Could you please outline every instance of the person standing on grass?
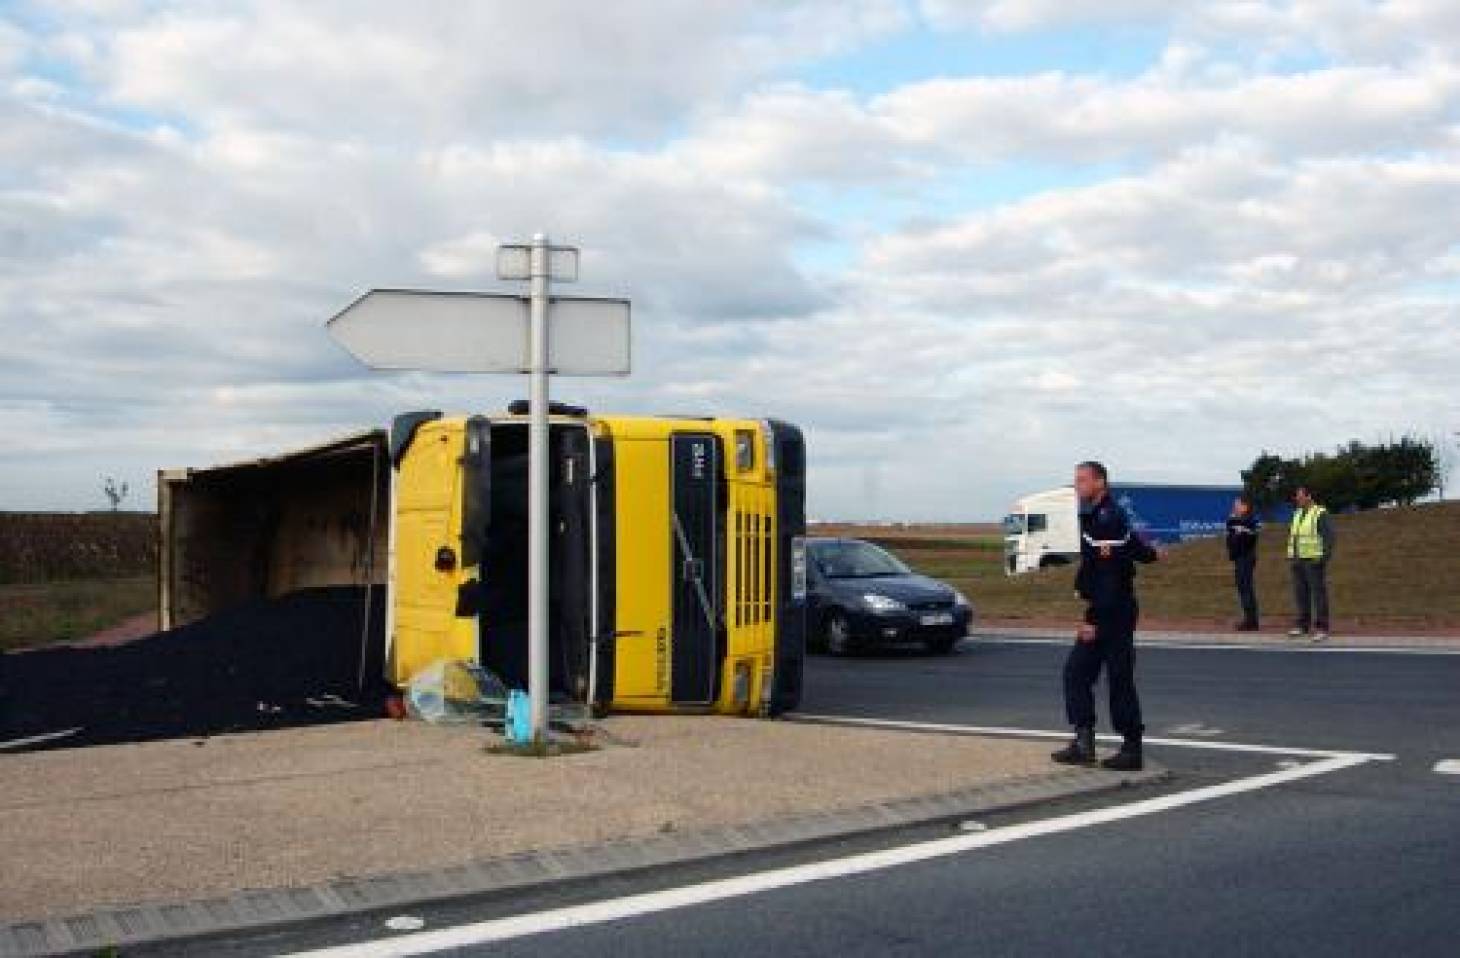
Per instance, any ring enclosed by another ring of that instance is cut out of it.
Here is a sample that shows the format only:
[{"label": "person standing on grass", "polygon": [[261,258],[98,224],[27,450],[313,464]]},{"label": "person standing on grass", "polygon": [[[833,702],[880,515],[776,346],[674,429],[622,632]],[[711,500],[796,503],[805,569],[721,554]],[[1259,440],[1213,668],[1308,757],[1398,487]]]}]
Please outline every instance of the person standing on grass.
[{"label": "person standing on grass", "polygon": [[1131,772],[1142,768],[1142,716],[1134,679],[1134,633],[1139,611],[1134,588],[1135,562],[1150,563],[1163,556],[1132,531],[1128,515],[1109,495],[1107,470],[1100,462],[1086,461],[1076,467],[1075,486],[1080,503],[1081,560],[1076,579],[1076,589],[1088,606],[1081,624],[1063,670],[1066,715],[1076,734],[1069,746],[1052,754],[1053,760],[1064,764],[1093,765],[1097,759],[1094,744],[1095,711],[1093,689],[1103,666],[1107,673],[1112,726],[1124,737],[1120,751],[1099,763],[1106,768]]},{"label": "person standing on grass", "polygon": [[1258,534],[1260,526],[1248,497],[1243,493],[1234,502],[1231,514],[1226,521],[1226,545],[1229,558],[1233,562],[1236,586],[1243,617],[1236,627],[1237,631],[1254,632],[1259,630],[1259,612],[1254,583],[1254,578],[1257,561]]},{"label": "person standing on grass", "polygon": [[1291,520],[1287,550],[1292,576],[1296,609],[1296,622],[1289,635],[1295,638],[1310,634],[1314,643],[1328,640],[1330,622],[1327,586],[1327,564],[1334,554],[1335,538],[1331,516],[1325,508],[1314,500],[1310,488],[1299,486],[1293,499],[1297,508]]}]

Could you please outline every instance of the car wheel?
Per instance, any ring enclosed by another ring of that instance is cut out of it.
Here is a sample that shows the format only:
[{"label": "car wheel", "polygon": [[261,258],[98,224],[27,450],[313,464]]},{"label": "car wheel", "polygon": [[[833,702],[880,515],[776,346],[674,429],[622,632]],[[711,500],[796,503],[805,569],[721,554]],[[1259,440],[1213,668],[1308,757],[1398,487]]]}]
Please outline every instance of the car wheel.
[{"label": "car wheel", "polygon": [[823,624],[823,645],[828,653],[835,656],[845,656],[853,650],[850,625],[844,613],[835,610],[828,613]]},{"label": "car wheel", "polygon": [[958,638],[953,635],[926,640],[925,644],[928,651],[937,655],[946,655],[951,653],[955,648],[958,642]]}]

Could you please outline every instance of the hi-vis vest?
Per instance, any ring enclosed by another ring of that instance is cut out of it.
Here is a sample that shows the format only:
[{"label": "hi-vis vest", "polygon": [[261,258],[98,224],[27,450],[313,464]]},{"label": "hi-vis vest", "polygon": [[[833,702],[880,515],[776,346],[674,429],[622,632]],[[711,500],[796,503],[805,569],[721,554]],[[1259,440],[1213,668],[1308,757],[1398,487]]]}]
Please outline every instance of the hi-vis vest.
[{"label": "hi-vis vest", "polygon": [[1288,559],[1318,560],[1324,558],[1324,545],[1319,530],[1319,523],[1326,510],[1323,506],[1315,504],[1305,509],[1300,509],[1293,515],[1288,543]]}]

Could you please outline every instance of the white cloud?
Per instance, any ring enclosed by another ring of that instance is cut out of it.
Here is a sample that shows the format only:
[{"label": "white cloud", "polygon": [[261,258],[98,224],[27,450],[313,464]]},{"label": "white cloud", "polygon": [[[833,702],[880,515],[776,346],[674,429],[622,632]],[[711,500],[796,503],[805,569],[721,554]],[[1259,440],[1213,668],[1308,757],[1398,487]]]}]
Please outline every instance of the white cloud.
[{"label": "white cloud", "polygon": [[1044,73],[1016,76],[943,78],[908,84],[859,102],[847,93],[785,87],[751,95],[736,110],[702,126],[682,149],[693,161],[729,174],[820,180],[927,179],[953,164],[1037,161],[1072,168],[1091,163],[1147,160],[1173,154],[1199,143],[1241,137],[1294,156],[1442,148],[1452,143],[1454,124],[1460,124],[1460,64],[1431,61],[1406,67],[1331,67],[1295,74],[1211,79],[1187,64],[1177,69],[1167,60],[1134,79]]},{"label": "white cloud", "polygon": [[652,136],[746,82],[803,60],[835,52],[900,27],[906,15],[896,0],[810,0],[665,4],[644,0],[589,5],[565,0],[528,3],[437,4],[427,13],[415,6],[380,0],[370,2],[257,0],[247,3],[161,4],[141,18],[126,18],[85,46],[89,71],[115,103],[185,117],[210,129],[242,126],[355,136],[365,135],[439,143],[530,136],[566,129],[621,138]]},{"label": "white cloud", "polygon": [[1460,49],[1460,8],[1450,0],[1204,0],[1193,4],[1162,0],[1103,0],[1089,3],[1064,0],[921,0],[919,10],[928,23],[944,31],[977,28],[993,32],[1030,32],[1083,26],[1108,29],[1122,24],[1164,28],[1181,37],[1202,42],[1237,45],[1265,55],[1317,51],[1339,57],[1370,61],[1407,60],[1417,53],[1452,54]]},{"label": "white cloud", "polygon": [[[491,285],[494,244],[540,231],[583,245],[582,290],[630,293],[636,306],[636,375],[626,383],[581,381],[561,387],[596,407],[772,413],[804,423],[811,439],[813,511],[826,515],[992,516],[1012,494],[1063,475],[1071,459],[1100,454],[1132,476],[1210,481],[1228,478],[1259,447],[1298,449],[1460,419],[1451,379],[1460,354],[1454,210],[1460,209],[1460,80],[1442,5],[1394,0],[1365,33],[1350,24],[1359,5],[1223,5],[1173,22],[1163,56],[1135,77],[1052,72],[946,76],[858,93],[796,79],[795,65],[854,49],[901,27],[903,5],[885,2],[443,6],[430,17],[397,4],[152,4],[90,1],[56,5],[45,36],[0,27],[0,325],[7,343],[0,371],[0,507],[95,505],[97,474],[121,473],[142,489],[155,466],[235,458],[343,431],[414,406],[490,408],[520,393],[515,381],[365,375],[322,335],[321,321],[368,286]],[[924,10],[943,27],[1034,31],[1062,23],[1064,5],[1005,1]],[[957,182],[1019,172],[1025,163],[1101,176],[1003,201],[961,197]],[[1280,45],[1331,51],[1299,72],[1272,72],[1261,56],[1234,59],[1224,43],[1271,24]],[[843,254],[811,275],[801,266],[805,245],[835,243]],[[36,56],[76,70],[80,85],[33,76]],[[1147,3],[1108,4],[1102,15],[1156,22]],[[893,196],[908,221],[863,214]]]}]

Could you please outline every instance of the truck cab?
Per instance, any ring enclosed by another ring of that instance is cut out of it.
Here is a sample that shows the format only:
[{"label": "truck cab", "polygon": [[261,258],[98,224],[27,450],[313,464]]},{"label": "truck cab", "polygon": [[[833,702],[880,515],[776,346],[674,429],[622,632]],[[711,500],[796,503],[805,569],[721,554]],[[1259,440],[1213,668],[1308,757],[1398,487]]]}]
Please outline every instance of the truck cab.
[{"label": "truck cab", "polygon": [[1078,510],[1073,487],[1061,487],[1017,499],[1004,520],[1004,566],[1006,575],[1015,575],[1076,561],[1079,555]]}]

